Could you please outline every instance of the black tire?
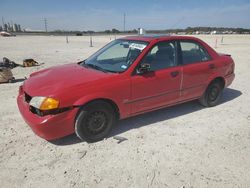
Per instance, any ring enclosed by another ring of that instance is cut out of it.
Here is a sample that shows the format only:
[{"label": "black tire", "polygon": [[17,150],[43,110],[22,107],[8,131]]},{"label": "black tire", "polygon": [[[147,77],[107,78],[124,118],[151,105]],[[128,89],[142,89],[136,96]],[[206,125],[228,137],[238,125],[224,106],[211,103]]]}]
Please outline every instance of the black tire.
[{"label": "black tire", "polygon": [[205,92],[201,98],[200,97],[199,101],[203,106],[208,107],[212,107],[218,104],[221,98],[223,90],[223,88],[222,84],[219,83],[221,82],[212,82],[207,88]]},{"label": "black tire", "polygon": [[94,101],[96,102],[92,102],[81,108],[76,118],[75,127],[75,132],[78,137],[82,140],[84,140],[91,143],[92,142],[96,142],[104,139],[109,134],[112,129],[113,125],[115,124],[116,116],[114,108],[109,104],[107,102],[101,101]]}]

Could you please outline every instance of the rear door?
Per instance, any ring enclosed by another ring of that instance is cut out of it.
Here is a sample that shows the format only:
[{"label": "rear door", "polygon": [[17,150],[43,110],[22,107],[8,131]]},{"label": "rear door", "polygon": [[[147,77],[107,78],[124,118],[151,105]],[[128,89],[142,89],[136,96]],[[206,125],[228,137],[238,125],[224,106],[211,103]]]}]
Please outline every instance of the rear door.
[{"label": "rear door", "polygon": [[145,73],[141,74],[135,71],[131,78],[132,86],[132,100],[130,101],[132,105],[132,114],[134,114],[162,107],[176,102],[179,100],[179,96],[181,80],[182,75],[180,66],[177,65],[177,42],[160,42],[151,48],[151,49],[143,59],[138,66],[140,66],[145,63],[150,64],[150,71]]},{"label": "rear door", "polygon": [[197,98],[201,96],[205,90],[207,86],[207,82],[209,78],[213,73],[215,68],[215,64],[214,64],[212,59],[205,48],[199,43],[193,40],[182,40],[180,41],[179,42],[179,47],[180,57],[182,61],[183,73],[182,77],[183,76],[182,80],[180,98],[181,101],[186,100],[193,99]]}]

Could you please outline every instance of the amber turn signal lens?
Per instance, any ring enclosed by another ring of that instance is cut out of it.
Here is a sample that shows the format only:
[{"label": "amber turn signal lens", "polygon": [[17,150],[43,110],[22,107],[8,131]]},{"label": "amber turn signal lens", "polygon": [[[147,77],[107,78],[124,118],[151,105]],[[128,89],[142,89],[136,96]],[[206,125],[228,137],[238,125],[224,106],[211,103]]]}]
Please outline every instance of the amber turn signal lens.
[{"label": "amber turn signal lens", "polygon": [[59,107],[59,101],[55,99],[51,98],[45,98],[40,107],[40,110],[48,110],[55,109]]}]

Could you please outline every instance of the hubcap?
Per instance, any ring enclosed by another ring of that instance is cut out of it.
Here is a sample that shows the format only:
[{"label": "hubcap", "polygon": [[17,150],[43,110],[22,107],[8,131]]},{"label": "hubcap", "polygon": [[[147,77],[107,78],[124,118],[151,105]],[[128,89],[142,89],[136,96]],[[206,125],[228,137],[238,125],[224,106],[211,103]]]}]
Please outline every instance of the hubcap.
[{"label": "hubcap", "polygon": [[98,111],[99,112],[94,112],[90,114],[89,115],[87,118],[86,123],[87,125],[86,126],[89,133],[93,135],[96,135],[100,133],[106,128],[107,122],[107,118],[104,112]]},{"label": "hubcap", "polygon": [[212,87],[210,90],[209,95],[208,93],[208,97],[209,101],[213,102],[214,101],[218,98],[219,94],[219,89],[216,87]]}]

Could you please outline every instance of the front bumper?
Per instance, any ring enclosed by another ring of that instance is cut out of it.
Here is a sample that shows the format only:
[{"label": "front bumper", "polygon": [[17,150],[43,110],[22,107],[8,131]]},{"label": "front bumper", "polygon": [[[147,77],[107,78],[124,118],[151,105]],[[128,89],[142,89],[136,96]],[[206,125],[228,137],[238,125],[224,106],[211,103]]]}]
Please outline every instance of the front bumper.
[{"label": "front bumper", "polygon": [[60,138],[74,133],[74,125],[75,119],[78,109],[79,108],[74,108],[68,111],[63,112],[55,115],[49,115],[41,117],[37,115],[30,112],[29,107],[30,107],[28,103],[24,100],[24,93],[20,92],[17,98],[17,102],[19,110],[26,123],[28,124],[35,134],[47,140],[52,140]]}]

